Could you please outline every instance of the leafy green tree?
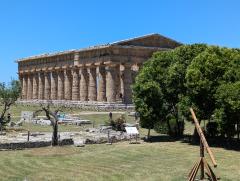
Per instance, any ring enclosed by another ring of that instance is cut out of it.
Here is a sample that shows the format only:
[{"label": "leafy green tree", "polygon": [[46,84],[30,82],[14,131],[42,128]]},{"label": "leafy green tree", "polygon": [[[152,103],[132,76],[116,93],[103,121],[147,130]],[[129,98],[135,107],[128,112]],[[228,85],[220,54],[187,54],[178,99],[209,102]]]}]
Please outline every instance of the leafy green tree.
[{"label": "leafy green tree", "polygon": [[[225,115],[223,116],[219,116],[217,117],[220,123],[220,128],[222,135],[226,134],[228,138],[230,138],[237,134],[239,140],[239,135],[240,129],[239,131],[240,123],[240,81],[238,81],[234,83],[229,83],[223,84],[219,86],[215,96],[218,104],[218,107],[220,107],[221,115]],[[237,128],[235,131],[235,124]]]},{"label": "leafy green tree", "polygon": [[[147,137],[148,141],[150,137],[150,130],[154,128],[154,124],[158,121],[161,116],[161,112],[158,111],[158,108],[160,108],[163,106],[161,101],[162,95],[161,89],[159,87],[156,82],[149,82],[147,83],[146,83],[141,86],[136,85],[134,88],[136,92],[134,101],[136,106],[136,111],[140,113],[140,124],[143,128],[147,128],[148,129],[148,133]],[[158,99],[158,101],[156,101],[154,100]]]},{"label": "leafy green tree", "polygon": [[[207,45],[201,44],[199,45],[194,45],[182,46],[172,51],[162,52],[158,52],[154,54],[150,60],[146,63],[144,65],[136,79],[136,82],[133,87],[134,102],[137,110],[140,114],[140,123],[146,127],[152,128],[155,123],[159,121],[167,125],[169,134],[174,134],[171,132],[177,131],[176,136],[180,136],[182,133],[182,128],[180,122],[184,121],[183,120],[178,107],[180,106],[179,101],[184,97],[186,93],[185,80],[185,76],[188,66],[191,62],[193,58],[206,49]],[[148,92],[158,90],[158,94],[153,96],[153,94]],[[171,126],[169,122],[175,122],[175,126]],[[154,111],[155,120],[153,120],[152,115]],[[151,124],[147,121],[151,119]],[[182,108],[187,106],[181,105]],[[175,131],[175,127],[177,128]]]},{"label": "leafy green tree", "polygon": [[[223,92],[221,86],[230,83],[234,83],[240,80],[240,50],[238,49],[221,48],[216,46],[208,46],[204,44],[195,44],[193,45],[187,45],[179,47],[171,51],[154,53],[151,59],[146,63],[144,65],[136,79],[133,89],[134,102],[137,110],[140,114],[140,121],[141,125],[147,128],[152,129],[156,123],[162,130],[160,123],[164,123],[168,128],[168,133],[177,132],[175,135],[180,136],[182,132],[182,121],[189,118],[189,106],[193,107],[196,112],[199,119],[210,120],[217,111],[221,118],[219,123],[220,129],[224,130],[223,126],[226,126],[231,123],[227,121],[226,116],[232,120],[227,112],[230,112],[236,116],[238,110],[227,105],[223,98]],[[234,91],[229,87],[225,87],[225,91]],[[237,99],[237,97],[232,96],[232,100]],[[169,124],[175,123],[176,127]],[[237,89],[235,84],[235,86],[235,92]],[[214,119],[218,119],[216,115]],[[225,120],[226,124],[223,124]]]},{"label": "leafy green tree", "polygon": [[6,119],[6,114],[7,112],[10,108],[17,100],[19,97],[21,93],[21,87],[19,81],[13,80],[12,80],[10,84],[10,85],[7,86],[5,83],[0,83],[0,102],[1,110],[0,121],[1,127],[5,125],[9,120]]},{"label": "leafy green tree", "polygon": [[218,87],[224,80],[224,75],[228,67],[231,60],[231,57],[234,52],[230,49],[211,46],[207,48],[204,52],[200,53],[197,57],[196,56],[189,66],[187,70],[186,77],[186,86],[188,91],[188,95],[191,97],[191,101],[196,105],[200,111],[200,118],[210,120],[212,114],[216,106],[216,100],[214,96]]}]

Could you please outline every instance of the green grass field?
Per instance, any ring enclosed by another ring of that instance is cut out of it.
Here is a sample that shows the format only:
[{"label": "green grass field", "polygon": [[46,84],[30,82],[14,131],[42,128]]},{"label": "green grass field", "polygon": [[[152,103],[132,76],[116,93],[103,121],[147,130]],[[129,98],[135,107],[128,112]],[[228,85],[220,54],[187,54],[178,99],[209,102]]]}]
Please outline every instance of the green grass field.
[{"label": "green grass field", "polygon": [[[145,180],[176,181],[186,180],[188,173],[193,165],[199,159],[199,147],[178,141],[163,140],[162,142],[149,143],[143,142],[140,144],[129,144],[129,142],[122,142],[111,145],[88,145],[78,148],[73,146],[57,147],[50,147],[30,149],[14,151],[0,151],[0,180],[12,181],[10,180],[19,181],[26,180],[31,181],[54,180],[71,180],[75,181],[82,180],[131,180]],[[215,170],[217,175],[224,181],[236,181],[240,180],[240,152],[221,148],[212,148],[213,153],[215,154],[218,166]],[[96,125],[101,124],[108,119],[108,115],[97,115],[85,115],[80,117],[94,121]],[[27,125],[25,123],[24,128],[28,128],[33,131],[51,131],[51,126]],[[60,125],[60,131],[77,131],[85,128],[77,126],[68,126]],[[21,110],[27,110],[23,107],[15,107],[10,111],[15,115],[20,115]],[[186,126],[187,132],[193,131],[193,127],[189,122]],[[142,138],[146,133],[146,129],[140,129]],[[128,122],[134,122],[133,117],[127,117]],[[80,110],[72,110],[72,113],[76,113]],[[113,114],[115,118],[120,114]],[[152,132],[153,136],[158,133]],[[28,110],[33,110],[33,108],[29,108]]]},{"label": "green grass field", "polygon": [[[71,146],[54,148],[50,147],[24,150],[20,151],[4,151],[0,152],[0,172],[1,180],[11,181],[12,180],[32,180],[36,181],[49,180],[103,180],[148,180],[177,181],[186,180],[187,175],[193,164],[198,159],[199,153],[198,147],[179,142],[142,143],[137,145],[130,144],[126,141],[111,145],[88,145],[83,148],[78,148]],[[221,148],[213,148],[217,161],[219,165],[216,171],[223,181],[235,181],[240,180],[240,161],[239,163],[240,153],[236,151],[228,151]]]}]

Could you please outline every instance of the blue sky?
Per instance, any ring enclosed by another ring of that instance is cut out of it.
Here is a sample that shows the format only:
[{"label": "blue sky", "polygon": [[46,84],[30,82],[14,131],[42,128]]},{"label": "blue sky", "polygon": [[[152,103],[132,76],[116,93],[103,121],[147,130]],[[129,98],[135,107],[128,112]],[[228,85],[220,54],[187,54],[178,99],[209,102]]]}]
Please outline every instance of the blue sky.
[{"label": "blue sky", "polygon": [[117,0],[54,0],[0,0],[0,82],[8,82],[13,78],[17,78],[17,65],[14,61],[20,58],[43,53],[50,52],[87,47],[93,45],[106,43],[151,33],[158,33],[169,37],[183,43],[205,43],[223,46],[240,48],[240,1],[236,0]]}]

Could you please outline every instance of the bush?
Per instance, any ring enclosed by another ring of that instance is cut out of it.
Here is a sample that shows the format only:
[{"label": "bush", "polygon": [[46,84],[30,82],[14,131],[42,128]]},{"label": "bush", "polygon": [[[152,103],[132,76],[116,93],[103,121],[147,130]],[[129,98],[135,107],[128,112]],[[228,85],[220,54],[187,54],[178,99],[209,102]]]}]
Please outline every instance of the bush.
[{"label": "bush", "polygon": [[167,134],[172,137],[178,137],[183,135],[184,131],[185,124],[184,121],[180,121],[178,122],[179,126],[179,130],[175,119],[171,119],[169,120],[170,128],[171,129],[170,131],[166,122],[158,122],[154,125],[154,129],[157,133],[166,134]]},{"label": "bush", "polygon": [[169,132],[166,122],[157,122],[154,126],[154,130],[158,133],[164,134],[168,134]]},{"label": "bush", "polygon": [[112,129],[118,131],[125,131],[125,127],[126,119],[124,115],[122,115],[115,120],[111,120],[111,119],[107,122],[104,123],[107,125],[112,126]]},{"label": "bush", "polygon": [[206,126],[206,131],[208,136],[213,137],[217,136],[219,133],[218,128],[219,126],[217,122],[208,122]]}]

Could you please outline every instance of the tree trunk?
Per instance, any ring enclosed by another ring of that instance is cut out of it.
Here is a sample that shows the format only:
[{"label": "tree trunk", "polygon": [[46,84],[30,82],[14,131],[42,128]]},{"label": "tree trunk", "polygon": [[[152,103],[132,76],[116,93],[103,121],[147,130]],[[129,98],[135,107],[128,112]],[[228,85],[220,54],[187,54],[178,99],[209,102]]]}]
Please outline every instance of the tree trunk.
[{"label": "tree trunk", "polygon": [[172,134],[171,126],[170,125],[169,120],[167,120],[168,132],[169,136],[173,135]]},{"label": "tree trunk", "polygon": [[55,123],[51,126],[53,126],[53,130],[52,141],[52,146],[57,146],[58,144],[58,123],[56,120]]},{"label": "tree trunk", "polygon": [[147,139],[149,142],[150,138],[150,131],[151,129],[149,127],[148,132]]},{"label": "tree trunk", "polygon": [[6,104],[4,104],[4,108],[1,114],[0,121],[0,130],[2,131],[3,128],[5,124],[4,120],[5,116],[6,113],[9,108]]},{"label": "tree trunk", "polygon": [[239,125],[240,124],[238,119],[237,124],[237,138],[239,142],[240,138],[240,134]]},{"label": "tree trunk", "polygon": [[179,137],[180,135],[180,131],[181,133],[180,129],[180,125],[178,119],[178,117],[176,117],[176,122],[177,128],[176,137]]},{"label": "tree trunk", "polygon": [[0,119],[1,120],[1,124],[4,120],[5,114],[7,110],[7,107],[5,103],[4,107],[3,111],[2,111]]}]

